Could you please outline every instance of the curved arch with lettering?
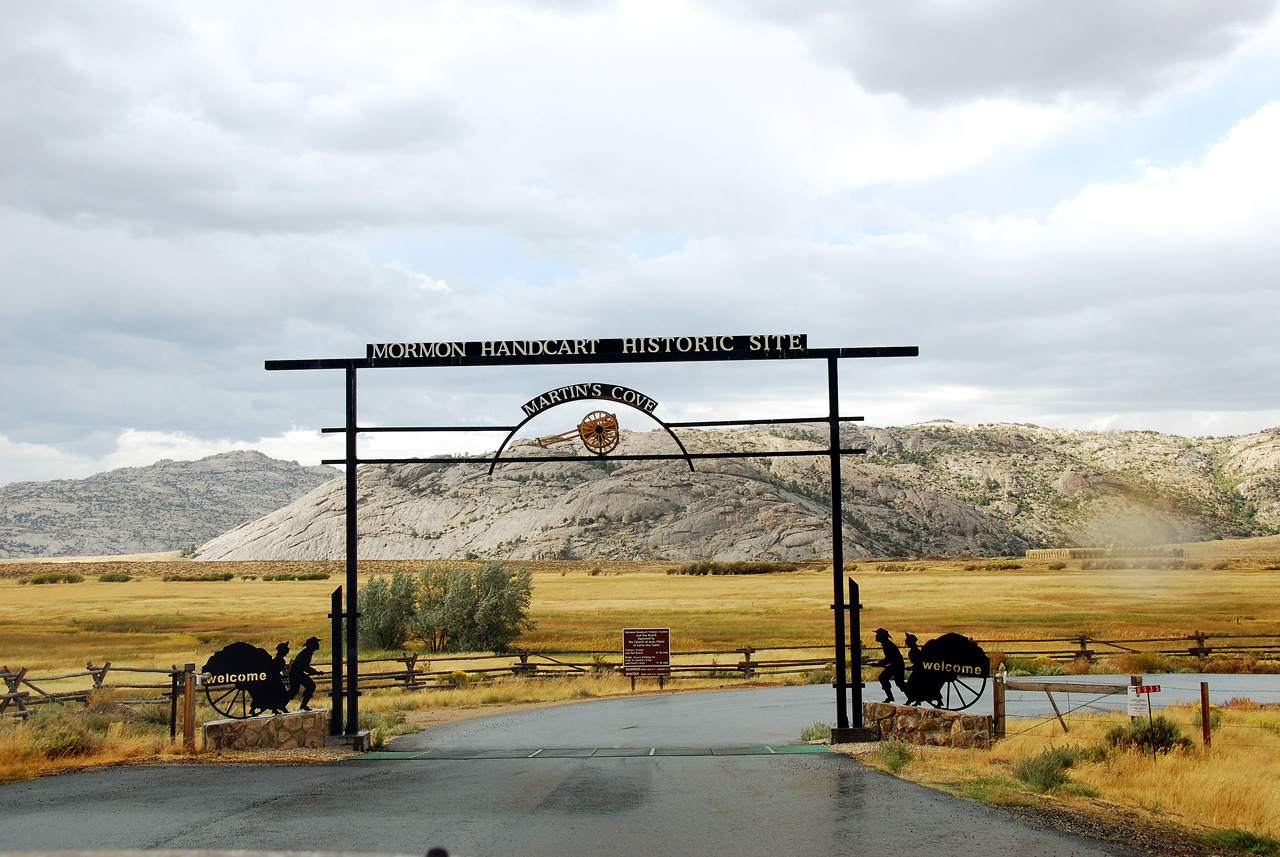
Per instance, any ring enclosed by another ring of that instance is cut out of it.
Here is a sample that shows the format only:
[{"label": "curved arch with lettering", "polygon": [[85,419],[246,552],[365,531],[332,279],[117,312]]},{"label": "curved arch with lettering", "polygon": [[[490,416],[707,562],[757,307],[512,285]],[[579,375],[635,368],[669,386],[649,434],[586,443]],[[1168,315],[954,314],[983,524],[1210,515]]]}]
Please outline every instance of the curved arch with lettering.
[{"label": "curved arch with lettering", "polygon": [[692,460],[682,442],[665,422],[652,413],[659,403],[650,397],[623,385],[594,382],[568,385],[541,394],[521,407],[527,416],[512,429],[499,446],[491,461],[489,475],[493,474],[502,452],[519,430],[533,418],[554,407],[575,401],[588,400],[600,400],[611,401],[634,408],[648,416],[661,426],[676,443],[690,468],[694,470]]}]

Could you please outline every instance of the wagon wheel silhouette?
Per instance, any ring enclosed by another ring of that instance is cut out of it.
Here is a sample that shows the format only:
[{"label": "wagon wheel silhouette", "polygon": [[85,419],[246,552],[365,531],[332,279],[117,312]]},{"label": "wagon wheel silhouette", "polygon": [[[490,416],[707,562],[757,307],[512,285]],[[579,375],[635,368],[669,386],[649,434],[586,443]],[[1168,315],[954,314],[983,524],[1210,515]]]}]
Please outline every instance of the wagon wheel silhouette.
[{"label": "wagon wheel silhouette", "polygon": [[582,441],[588,450],[598,455],[604,455],[615,449],[619,442],[619,425],[615,415],[601,411],[593,411],[587,415],[579,425],[578,431]]},{"label": "wagon wheel silhouette", "polygon": [[206,697],[211,707],[216,711],[226,717],[233,719],[246,719],[250,717],[251,705],[252,701],[248,689],[237,683],[229,684],[205,684]]},{"label": "wagon wheel silhouette", "polygon": [[987,680],[986,676],[961,676],[955,673],[948,673],[939,692],[943,704],[939,707],[945,710],[956,711],[967,709],[979,700],[986,686]]}]

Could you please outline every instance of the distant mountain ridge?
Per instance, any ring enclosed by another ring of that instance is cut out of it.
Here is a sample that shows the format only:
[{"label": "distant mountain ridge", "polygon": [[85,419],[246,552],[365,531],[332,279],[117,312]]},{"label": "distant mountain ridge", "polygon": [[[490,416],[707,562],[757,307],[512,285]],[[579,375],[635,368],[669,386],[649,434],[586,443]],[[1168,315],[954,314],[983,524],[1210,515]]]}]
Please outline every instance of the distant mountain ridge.
[{"label": "distant mountain ridge", "polygon": [[340,474],[335,468],[280,461],[253,451],[234,451],[191,461],[162,460],[150,466],[115,469],[83,479],[14,483],[0,488],[0,558],[32,558],[143,553],[173,550],[202,542],[287,504]]},{"label": "distant mountain ridge", "polygon": [[[842,445],[867,450],[867,455],[842,458],[844,541],[847,557],[937,554],[1008,555],[1036,547],[1129,546],[1280,533],[1280,428],[1240,437],[1191,439],[1151,432],[1089,432],[1004,424],[962,425],[943,420],[899,428],[843,427]],[[510,559],[800,559],[831,556],[829,465],[824,458],[783,457],[698,461],[696,474],[681,462],[605,462],[584,455],[581,462],[502,464],[491,479],[482,465],[452,463],[448,457],[411,464],[365,466],[358,472],[361,559],[499,558]],[[342,483],[329,483],[284,508],[230,531],[200,547],[200,560],[339,559],[344,555]],[[749,429],[681,433],[689,451],[775,451],[825,448],[827,428],[817,423],[775,430]],[[618,454],[676,451],[664,432],[623,432]],[[511,456],[550,456],[566,449],[542,450],[532,441],[518,440],[508,449]]]}]

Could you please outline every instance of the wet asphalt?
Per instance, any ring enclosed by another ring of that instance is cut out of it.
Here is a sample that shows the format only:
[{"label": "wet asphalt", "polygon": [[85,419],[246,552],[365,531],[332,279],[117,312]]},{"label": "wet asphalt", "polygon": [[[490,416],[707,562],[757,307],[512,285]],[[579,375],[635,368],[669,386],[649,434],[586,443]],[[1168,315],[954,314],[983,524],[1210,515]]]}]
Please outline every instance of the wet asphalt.
[{"label": "wet asphalt", "polygon": [[829,722],[834,711],[833,690],[819,687],[674,694],[583,702],[443,725],[391,742],[386,751],[339,763],[284,766],[233,764],[150,765],[89,771],[0,786],[3,850],[228,849],[420,853],[441,844],[453,855],[803,855],[1133,855],[1138,851],[1030,826],[1002,812],[911,784],[864,767],[852,758],[800,744],[799,730],[818,720]]}]

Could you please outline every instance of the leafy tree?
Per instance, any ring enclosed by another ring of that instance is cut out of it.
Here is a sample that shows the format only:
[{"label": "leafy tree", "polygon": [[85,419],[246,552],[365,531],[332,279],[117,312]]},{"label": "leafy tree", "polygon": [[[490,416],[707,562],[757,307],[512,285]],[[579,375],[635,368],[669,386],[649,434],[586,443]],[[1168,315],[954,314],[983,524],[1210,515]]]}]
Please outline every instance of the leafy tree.
[{"label": "leafy tree", "polygon": [[491,562],[474,569],[458,567],[437,566],[424,570],[420,576],[419,605],[415,625],[416,634],[432,651],[483,651],[506,652],[523,631],[533,629],[534,623],[527,618],[531,601],[531,573],[525,568],[513,569],[500,562]]},{"label": "leafy tree", "polygon": [[411,640],[421,641],[429,651],[483,651],[506,652],[523,631],[532,630],[535,624],[528,618],[532,588],[531,574],[527,568],[512,569],[502,562],[491,562],[474,569],[440,564],[428,566],[416,576],[397,568],[390,579],[375,575],[357,594],[361,616],[359,634],[362,648],[399,649]]},{"label": "leafy tree", "polygon": [[381,575],[374,575],[357,593],[357,607],[360,617],[358,628],[359,643],[362,648],[383,649],[396,649],[404,646],[414,631],[418,594],[418,582],[410,572],[397,568],[389,579]]}]

